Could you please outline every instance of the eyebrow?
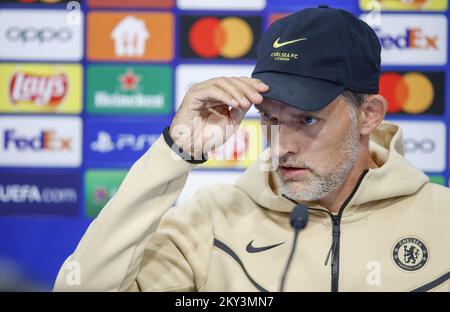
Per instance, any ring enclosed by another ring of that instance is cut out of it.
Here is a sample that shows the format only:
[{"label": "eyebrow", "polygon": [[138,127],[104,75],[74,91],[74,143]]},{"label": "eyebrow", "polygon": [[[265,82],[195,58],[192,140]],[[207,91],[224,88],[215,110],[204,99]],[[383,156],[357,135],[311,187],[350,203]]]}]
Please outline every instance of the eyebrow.
[{"label": "eyebrow", "polygon": [[[307,112],[309,111],[303,111],[298,113],[294,113],[293,116],[295,118],[303,117],[308,116],[318,116],[322,115],[320,114],[322,110],[318,110],[320,111]],[[255,107],[259,112],[267,113],[271,114],[269,112],[262,107],[258,105],[254,105]]]},{"label": "eyebrow", "polygon": [[265,110],[261,107],[258,105],[254,105],[254,106],[260,113],[261,111],[265,112]]}]

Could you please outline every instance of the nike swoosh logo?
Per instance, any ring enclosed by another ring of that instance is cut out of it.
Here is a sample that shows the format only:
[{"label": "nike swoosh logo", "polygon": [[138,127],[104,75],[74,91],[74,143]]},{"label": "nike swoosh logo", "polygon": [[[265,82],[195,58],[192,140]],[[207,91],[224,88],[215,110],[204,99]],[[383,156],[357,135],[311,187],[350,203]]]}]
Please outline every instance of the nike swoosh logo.
[{"label": "nike swoosh logo", "polygon": [[260,247],[255,247],[252,245],[254,241],[253,239],[246,247],[246,251],[249,253],[256,253],[268,250],[281,245],[285,243],[283,242],[281,243],[268,246]]},{"label": "nike swoosh logo", "polygon": [[275,42],[273,43],[273,47],[275,48],[279,48],[283,46],[284,46],[297,42],[305,40],[307,40],[307,38],[302,38],[293,40],[280,43],[280,41],[279,43],[280,38],[281,37],[277,38]]}]

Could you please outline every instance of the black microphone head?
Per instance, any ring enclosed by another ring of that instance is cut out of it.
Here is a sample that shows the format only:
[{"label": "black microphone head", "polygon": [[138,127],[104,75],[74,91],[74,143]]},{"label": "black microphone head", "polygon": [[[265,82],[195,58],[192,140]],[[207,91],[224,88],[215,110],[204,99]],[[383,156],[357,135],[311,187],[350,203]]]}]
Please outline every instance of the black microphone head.
[{"label": "black microphone head", "polygon": [[293,208],[293,209],[290,216],[290,223],[292,227],[296,230],[301,230],[305,228],[308,222],[309,216],[309,212],[306,206],[299,204]]}]

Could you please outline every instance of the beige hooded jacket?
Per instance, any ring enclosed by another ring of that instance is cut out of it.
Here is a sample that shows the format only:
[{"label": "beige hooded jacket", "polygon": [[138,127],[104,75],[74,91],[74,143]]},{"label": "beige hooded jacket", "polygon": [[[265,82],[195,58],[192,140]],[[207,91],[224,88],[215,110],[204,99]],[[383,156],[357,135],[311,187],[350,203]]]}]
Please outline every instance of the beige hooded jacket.
[{"label": "beige hooded jacket", "polygon": [[[212,185],[203,189],[182,205],[171,208],[184,186],[189,172],[196,166],[181,159],[171,150],[161,136],[151,148],[132,167],[117,193],[91,224],[74,252],[64,263],[59,272],[55,285],[55,291],[278,291],[282,274],[292,247],[293,231],[289,224],[290,213],[295,204],[278,192],[269,172],[261,170],[264,161],[258,160],[244,172],[235,185]],[[301,233],[286,284],[285,291],[450,291],[450,189],[431,183],[426,175],[414,167],[404,158],[401,129],[391,123],[383,122],[371,136],[370,145],[371,158],[379,167],[364,171],[359,182],[337,216],[312,202],[302,202],[310,208],[309,224]]]}]

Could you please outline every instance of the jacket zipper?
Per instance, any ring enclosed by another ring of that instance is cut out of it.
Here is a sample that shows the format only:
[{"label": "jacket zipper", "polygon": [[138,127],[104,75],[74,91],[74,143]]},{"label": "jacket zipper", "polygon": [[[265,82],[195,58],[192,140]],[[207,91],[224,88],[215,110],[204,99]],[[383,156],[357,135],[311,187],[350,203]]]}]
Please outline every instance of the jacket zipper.
[{"label": "jacket zipper", "polygon": [[332,249],[332,255],[331,278],[331,292],[338,292],[339,282],[339,265],[340,257],[339,253],[340,241],[340,217],[332,214],[332,231],[333,235],[332,242],[333,240],[331,251]]},{"label": "jacket zipper", "polygon": [[331,292],[338,292],[339,286],[339,278],[340,250],[340,236],[341,232],[340,230],[341,218],[344,210],[356,192],[360,185],[364,177],[367,173],[369,169],[365,169],[361,175],[358,179],[352,191],[341,206],[337,215],[331,213],[327,210],[310,208],[310,210],[320,211],[326,213],[330,216],[332,223],[332,243],[329,251],[326,257],[324,265],[327,265],[331,256],[332,261],[331,268]]},{"label": "jacket zipper", "polygon": [[[330,256],[332,257],[331,278],[331,292],[338,292],[339,288],[339,269],[340,257],[339,253],[340,249],[340,236],[341,232],[340,230],[341,218],[344,210],[355,194],[359,187],[362,181],[369,170],[365,168],[362,173],[358,179],[352,191],[341,206],[337,215],[331,213],[327,210],[310,208],[308,210],[318,211],[327,213],[331,217],[332,223],[332,244],[328,253],[325,262],[327,266]],[[296,204],[297,204],[294,200],[284,195],[283,196],[285,197]]]},{"label": "jacket zipper", "polygon": [[338,215],[330,214],[332,221],[332,245],[330,250],[332,254],[331,280],[331,292],[338,292],[339,288],[339,276],[340,254],[340,236],[341,232],[340,228],[341,222],[341,218],[344,210],[348,204],[355,194],[361,183],[364,177],[368,173],[368,169],[365,169],[359,178],[354,188],[350,194],[341,206],[339,210]]}]

